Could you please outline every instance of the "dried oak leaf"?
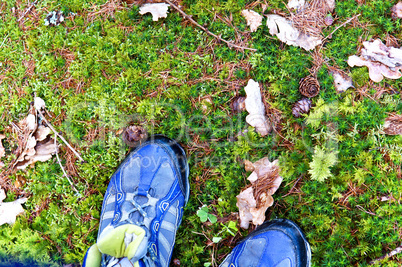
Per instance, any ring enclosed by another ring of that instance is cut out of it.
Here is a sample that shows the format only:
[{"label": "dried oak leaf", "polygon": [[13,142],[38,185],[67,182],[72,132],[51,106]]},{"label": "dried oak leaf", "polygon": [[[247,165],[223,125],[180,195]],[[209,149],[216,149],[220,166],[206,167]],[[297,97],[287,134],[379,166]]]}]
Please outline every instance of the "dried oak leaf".
[{"label": "dried oak leaf", "polygon": [[32,132],[36,130],[37,126],[36,120],[36,116],[32,114],[27,114],[29,115],[18,123],[18,124],[21,129],[21,131],[25,133],[30,132]]},{"label": "dried oak leaf", "polygon": [[158,21],[159,18],[166,18],[167,16],[169,4],[163,3],[147,3],[149,4],[145,4],[140,7],[139,12],[142,16],[143,15],[147,13],[151,13],[153,21]]},{"label": "dried oak leaf", "polygon": [[292,9],[292,8],[297,10],[303,8],[305,4],[305,0],[289,0],[288,4],[287,5],[288,8],[291,9]]},{"label": "dried oak leaf", "polygon": [[16,166],[17,169],[24,169],[28,166],[33,164],[38,161],[44,162],[52,158],[52,155],[58,151],[58,148],[53,138],[48,137],[44,140],[37,142],[34,136],[31,136],[28,142],[26,149],[17,160],[18,162]]},{"label": "dried oak leaf", "polygon": [[51,129],[42,125],[39,125],[37,129],[34,134],[36,141],[41,141],[47,138],[47,136],[51,133]]},{"label": "dried oak leaf", "polygon": [[237,197],[237,206],[239,209],[240,223],[241,227],[247,229],[249,226],[250,221],[255,225],[261,225],[265,220],[265,213],[268,207],[272,206],[274,201],[272,196],[279,187],[282,181],[282,177],[279,176],[279,167],[277,159],[271,163],[267,157],[266,157],[252,163],[249,161],[245,161],[245,167],[247,171],[253,171],[248,179],[252,184],[240,192],[240,193]]},{"label": "dried oak leaf", "polygon": [[335,0],[325,0],[325,3],[327,7],[329,12],[333,12],[334,8],[335,10],[335,4],[336,6]]},{"label": "dried oak leaf", "polygon": [[41,98],[39,97],[35,97],[34,100],[34,105],[35,109],[39,110],[39,111],[44,108],[46,107],[45,101]]},{"label": "dried oak leaf", "polygon": [[400,18],[402,18],[402,2],[397,2],[399,3],[395,4],[391,10],[392,12],[391,16],[395,19]]},{"label": "dried oak leaf", "polygon": [[24,212],[24,210],[21,204],[25,203],[27,200],[27,198],[24,198],[18,199],[12,202],[3,202],[3,201],[6,197],[5,190],[0,188],[0,225],[7,223],[11,225],[15,223],[16,217]]},{"label": "dried oak leaf", "polygon": [[255,127],[256,131],[263,136],[267,135],[273,128],[269,125],[269,121],[266,115],[265,108],[264,103],[263,105],[262,98],[260,88],[258,83],[251,79],[250,79],[246,87],[244,88],[246,92],[247,96],[245,100],[245,105],[246,109],[249,114],[246,118],[246,122],[251,126]]},{"label": "dried oak leaf", "polygon": [[247,22],[247,25],[251,27],[250,28],[251,32],[255,32],[262,23],[263,16],[252,10],[243,10],[241,13],[245,18]]},{"label": "dried oak leaf", "polygon": [[298,29],[293,26],[291,21],[281,16],[275,14],[267,15],[267,25],[269,29],[269,34],[277,36],[279,40],[289,45],[300,47],[308,51],[313,49],[318,45],[322,43],[321,37],[313,36],[308,35],[304,33],[301,33]]},{"label": "dried oak leaf", "polygon": [[392,115],[386,118],[384,125],[384,133],[390,135],[402,135],[402,115],[392,114]]},{"label": "dried oak leaf", "polygon": [[329,73],[333,76],[335,89],[336,89],[337,93],[341,93],[346,91],[349,88],[354,88],[352,78],[349,76],[344,72],[334,67],[331,67]]},{"label": "dried oak leaf", "polygon": [[385,45],[378,39],[371,42],[363,42],[364,47],[361,52],[361,56],[352,55],[348,59],[348,63],[350,67],[359,66],[364,66],[368,67],[370,79],[375,82],[380,82],[384,77],[392,79],[398,79],[402,77],[402,48],[389,47]]}]

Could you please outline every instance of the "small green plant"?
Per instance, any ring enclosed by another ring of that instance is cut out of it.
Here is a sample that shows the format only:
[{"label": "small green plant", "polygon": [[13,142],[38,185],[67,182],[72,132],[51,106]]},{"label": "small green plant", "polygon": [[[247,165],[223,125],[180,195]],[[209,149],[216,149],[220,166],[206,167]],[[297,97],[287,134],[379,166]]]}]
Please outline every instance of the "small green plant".
[{"label": "small green plant", "polygon": [[316,146],[314,150],[313,160],[312,161],[309,166],[310,166],[310,170],[308,171],[311,175],[311,178],[320,182],[322,182],[327,178],[332,176],[330,169],[330,167],[333,167],[337,162],[337,151],[328,151],[327,149]]},{"label": "small green plant", "polygon": [[208,206],[204,205],[202,207],[201,206],[197,212],[197,216],[200,218],[201,222],[206,222],[208,220],[213,224],[217,222],[217,217],[209,212]]}]

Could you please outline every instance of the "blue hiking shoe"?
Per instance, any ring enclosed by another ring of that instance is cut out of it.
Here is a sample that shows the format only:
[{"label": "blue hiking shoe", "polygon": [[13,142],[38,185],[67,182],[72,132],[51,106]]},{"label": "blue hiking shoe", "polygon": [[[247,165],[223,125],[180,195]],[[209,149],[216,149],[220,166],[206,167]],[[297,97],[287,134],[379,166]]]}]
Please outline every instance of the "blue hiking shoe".
[{"label": "blue hiking shoe", "polygon": [[221,267],[297,267],[311,266],[311,253],[310,246],[300,228],[292,221],[284,219],[278,219],[266,222],[260,226],[237,245],[220,266]]},{"label": "blue hiking shoe", "polygon": [[85,255],[83,266],[168,266],[170,261],[175,241],[176,232],[181,222],[184,206],[188,203],[189,193],[189,169],[184,149],[178,143],[166,137],[157,135],[152,137],[132,151],[120,165],[112,176],[104,198],[101,215],[97,243],[90,248]]}]

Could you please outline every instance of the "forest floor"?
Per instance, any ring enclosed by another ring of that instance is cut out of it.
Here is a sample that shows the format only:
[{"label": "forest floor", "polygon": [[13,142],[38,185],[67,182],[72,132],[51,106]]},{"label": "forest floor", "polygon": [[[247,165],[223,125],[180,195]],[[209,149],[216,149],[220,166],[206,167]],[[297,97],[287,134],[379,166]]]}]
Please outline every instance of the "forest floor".
[{"label": "forest floor", "polygon": [[[287,8],[283,0],[261,1],[231,0],[185,0],[172,2],[199,24],[199,26],[170,6],[167,17],[153,22],[151,14],[140,15],[139,8],[142,3],[114,0],[58,0],[33,1],[9,0],[0,2],[0,133],[6,135],[2,142],[5,149],[0,184],[7,194],[6,202],[28,196],[23,212],[13,225],[0,225],[0,266],[18,262],[25,266],[74,266],[80,264],[86,251],[96,240],[103,197],[111,175],[130,150],[121,138],[127,125],[141,125],[151,134],[163,134],[180,142],[187,152],[190,168],[191,195],[178,231],[171,266],[218,266],[239,240],[248,235],[256,226],[243,230],[240,226],[236,195],[249,184],[243,160],[256,161],[266,156],[271,161],[278,159],[283,182],[273,196],[275,203],[267,210],[266,219],[285,218],[295,221],[303,230],[312,247],[312,266],[363,266],[370,265],[402,266],[402,254],[388,255],[402,244],[402,174],[401,169],[402,135],[385,135],[383,127],[387,116],[402,113],[402,79],[385,79],[373,83],[366,67],[350,67],[346,61],[351,55],[360,55],[364,41],[379,39],[388,46],[399,47],[402,43],[401,19],[393,17],[391,10],[398,0],[352,0],[336,1],[335,9],[330,13],[334,21],[320,29],[323,43],[310,51],[283,43],[269,32],[266,15],[277,14],[288,17],[297,13]],[[18,171],[13,164],[22,150],[18,123],[31,112],[34,97],[41,97],[46,103],[45,116],[49,122],[83,158],[83,163],[62,141],[58,139],[60,164],[55,156]],[[250,79],[259,83],[268,119],[273,129],[264,137],[246,122],[247,111],[235,109],[233,102],[246,94],[244,88]],[[320,85],[319,95],[311,97],[312,106],[308,113],[295,119],[291,109],[302,98],[298,82],[309,75],[313,75]],[[330,72],[333,67],[352,78],[354,87],[338,93]],[[253,33],[241,13],[245,8],[264,15],[261,26]],[[57,25],[45,25],[45,19],[51,11],[62,11],[65,18]],[[202,222],[198,212],[202,208],[216,220]],[[235,48],[209,34],[200,25],[220,38],[244,48]],[[67,174],[73,185],[68,182],[63,172]]]}]

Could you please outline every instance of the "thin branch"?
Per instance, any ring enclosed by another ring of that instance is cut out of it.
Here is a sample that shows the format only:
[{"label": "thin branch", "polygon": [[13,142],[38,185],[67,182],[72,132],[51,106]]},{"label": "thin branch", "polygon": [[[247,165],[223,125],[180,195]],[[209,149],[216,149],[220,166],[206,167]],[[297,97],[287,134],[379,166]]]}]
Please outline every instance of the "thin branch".
[{"label": "thin branch", "polygon": [[402,243],[400,246],[396,248],[392,251],[388,253],[383,256],[371,261],[370,264],[371,265],[375,264],[376,262],[384,259],[387,258],[391,257],[402,252]]},{"label": "thin branch", "polygon": [[35,0],[31,5],[24,13],[17,21],[18,22],[25,17],[26,14],[31,10],[34,5],[36,5],[36,4],[38,0]]},{"label": "thin branch", "polygon": [[303,176],[301,174],[300,176],[292,187],[287,194],[283,195],[282,198],[287,196],[291,194],[293,190],[299,181]]},{"label": "thin branch", "polygon": [[39,115],[45,122],[50,129],[54,132],[56,136],[60,138],[71,150],[79,159],[81,162],[85,162],[84,160],[72,146],[61,136],[47,120],[43,115],[40,110],[36,109]]},{"label": "thin branch", "polygon": [[382,217],[370,211],[365,210],[364,208],[359,205],[356,205],[357,208],[362,211],[370,215],[377,216],[381,218],[382,218]]},{"label": "thin branch", "polygon": [[244,50],[257,51],[257,49],[246,47],[240,46],[228,41],[213,33],[209,31],[209,30],[198,23],[177,6],[170,1],[171,0],[167,0],[165,1],[180,13],[193,24],[200,28],[208,34],[221,41],[225,43],[230,47],[232,47]]},{"label": "thin branch", "polygon": [[326,39],[331,38],[332,38],[332,36],[336,31],[342,27],[343,27],[354,19],[360,16],[360,14],[359,14],[357,15],[356,15],[346,21],[337,27],[328,35],[322,40],[322,44]]},{"label": "thin branch", "polygon": [[59,164],[65,177],[66,177],[71,186],[76,193],[79,194],[78,190],[77,190],[72,182],[69,177],[64,168],[58,155],[57,143],[57,139],[55,136],[54,141],[54,143],[56,148],[55,152],[56,150],[56,157]]},{"label": "thin branch", "polygon": [[7,35],[4,39],[0,46],[0,48],[3,46],[5,42],[9,35],[8,33]]}]

